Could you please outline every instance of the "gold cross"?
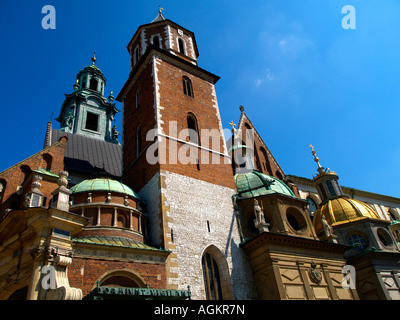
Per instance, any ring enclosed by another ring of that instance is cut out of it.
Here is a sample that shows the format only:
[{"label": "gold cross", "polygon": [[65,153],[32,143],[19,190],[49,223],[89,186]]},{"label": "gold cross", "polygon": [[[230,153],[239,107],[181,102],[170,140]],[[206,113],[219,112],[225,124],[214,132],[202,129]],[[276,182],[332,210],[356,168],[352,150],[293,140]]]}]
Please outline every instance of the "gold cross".
[{"label": "gold cross", "polygon": [[317,162],[318,166],[321,167],[319,163],[319,158],[318,158],[314,149],[314,147],[311,143],[309,146],[312,150],[312,153],[314,157],[314,161]]},{"label": "gold cross", "polygon": [[236,131],[235,126],[236,128],[236,125],[232,120],[229,125],[233,126],[232,127],[232,133],[235,133]]}]

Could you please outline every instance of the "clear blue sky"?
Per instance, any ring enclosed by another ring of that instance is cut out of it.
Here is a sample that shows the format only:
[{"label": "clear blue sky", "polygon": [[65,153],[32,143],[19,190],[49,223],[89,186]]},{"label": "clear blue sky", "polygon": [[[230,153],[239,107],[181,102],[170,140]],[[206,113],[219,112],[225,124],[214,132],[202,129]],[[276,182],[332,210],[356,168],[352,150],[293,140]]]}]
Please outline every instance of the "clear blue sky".
[{"label": "clear blue sky", "polygon": [[[42,149],[47,121],[58,116],[65,94],[70,93],[78,70],[90,64],[93,51],[97,52],[97,64],[107,78],[106,90],[118,93],[128,77],[130,64],[126,46],[139,25],[151,22],[157,15],[158,5],[163,6],[165,16],[195,33],[200,53],[199,66],[222,77],[216,87],[223,125],[228,129],[230,120],[238,122],[242,105],[285,173],[311,178],[317,167],[311,154],[310,143],[314,145],[322,165],[338,172],[340,185],[400,197],[399,143],[400,96],[400,5],[399,1],[285,0],[230,0],[164,0],[128,1],[24,0],[26,1],[0,1],[0,86],[2,90],[0,104],[2,112],[0,131],[2,150],[0,160],[0,172]],[[56,9],[56,30],[43,30],[41,24],[43,16],[41,12],[43,5],[53,5]],[[342,7],[351,4],[356,10],[356,30],[342,29]],[[122,123],[120,113],[117,123]]]}]

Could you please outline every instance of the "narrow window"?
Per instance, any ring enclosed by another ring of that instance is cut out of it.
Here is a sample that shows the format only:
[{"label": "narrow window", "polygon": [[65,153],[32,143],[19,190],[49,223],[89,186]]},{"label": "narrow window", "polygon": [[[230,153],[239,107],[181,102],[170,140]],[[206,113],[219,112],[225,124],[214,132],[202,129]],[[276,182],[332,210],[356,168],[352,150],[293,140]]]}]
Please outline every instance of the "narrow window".
[{"label": "narrow window", "polygon": [[87,112],[86,123],[85,128],[89,130],[96,131],[98,131],[98,124],[99,116],[98,114],[90,113],[92,112]]},{"label": "narrow window", "polygon": [[156,47],[160,48],[160,38],[158,36],[154,36],[153,39],[153,45]]},{"label": "narrow window", "polygon": [[183,91],[185,95],[192,97],[194,97],[193,92],[191,80],[187,77],[183,77],[182,79],[183,83]]},{"label": "narrow window", "polygon": [[93,77],[90,81],[90,89],[95,90],[97,91],[98,83],[99,82],[95,79]]},{"label": "narrow window", "polygon": [[135,66],[138,61],[139,59],[139,49],[137,46],[134,51],[134,64]]},{"label": "narrow window", "polygon": [[82,78],[81,89],[85,89],[86,87],[86,77],[84,77]]},{"label": "narrow window", "polygon": [[140,106],[140,91],[138,90],[137,89],[135,97],[136,108],[137,110]]},{"label": "narrow window", "polygon": [[136,148],[137,146],[136,151],[136,156],[138,157],[141,151],[141,129],[140,124],[137,129],[136,136],[136,141],[137,143]]},{"label": "narrow window", "polygon": [[187,116],[187,126],[189,130],[189,141],[196,144],[199,144],[199,135],[197,121],[195,116],[191,113],[190,112]]},{"label": "narrow window", "polygon": [[333,186],[332,181],[328,180],[327,179],[326,184],[327,185],[330,195],[332,196],[336,196],[336,193]]},{"label": "narrow window", "polygon": [[185,51],[185,44],[183,39],[181,38],[178,39],[179,52],[182,54],[186,54]]}]

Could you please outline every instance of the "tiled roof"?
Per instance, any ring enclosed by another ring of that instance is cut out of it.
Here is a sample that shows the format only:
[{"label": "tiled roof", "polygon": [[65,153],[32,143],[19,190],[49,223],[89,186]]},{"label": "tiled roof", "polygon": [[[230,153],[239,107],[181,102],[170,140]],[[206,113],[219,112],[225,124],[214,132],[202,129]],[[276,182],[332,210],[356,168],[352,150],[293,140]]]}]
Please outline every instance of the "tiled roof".
[{"label": "tiled roof", "polygon": [[122,173],[122,149],[121,145],[116,144],[75,134],[68,133],[54,129],[52,129],[51,139],[53,144],[57,142],[62,136],[66,136],[68,139],[65,155],[65,165],[67,170],[73,170],[87,172],[95,174],[105,173],[106,174],[115,177],[121,177]]},{"label": "tiled roof", "polygon": [[122,237],[108,236],[90,236],[88,237],[76,238],[72,240],[77,243],[94,244],[109,246],[118,247],[133,248],[145,250],[158,251],[166,251],[164,250],[155,248],[138,241],[131,239]]}]

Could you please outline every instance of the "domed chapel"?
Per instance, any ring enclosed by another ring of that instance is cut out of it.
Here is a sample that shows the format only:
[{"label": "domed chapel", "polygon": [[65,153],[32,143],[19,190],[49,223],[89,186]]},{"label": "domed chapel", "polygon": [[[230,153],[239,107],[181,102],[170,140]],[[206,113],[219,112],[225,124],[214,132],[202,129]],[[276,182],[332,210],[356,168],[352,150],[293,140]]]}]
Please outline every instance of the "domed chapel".
[{"label": "domed chapel", "polygon": [[[243,106],[239,108],[237,125],[231,121],[232,135],[224,137],[216,92],[218,76],[198,65],[199,49],[193,32],[166,18],[161,9],[154,20],[139,27],[127,44],[130,60],[129,76],[118,94],[106,90],[106,70],[101,70],[95,53],[88,65],[78,72],[60,110],[57,130],[51,120],[47,126],[43,149],[0,173],[0,300],[7,300],[247,300],[254,299],[277,300],[327,300],[400,299],[400,250],[400,199],[340,186],[338,174],[321,166],[313,146],[311,150],[317,165],[317,173],[309,178],[286,174],[248,117]],[[121,113],[123,128],[116,128],[114,120]],[[154,132],[153,141],[148,141],[147,132]],[[205,139],[200,133],[203,129],[210,133]],[[177,134],[187,129],[186,137]]]}]

